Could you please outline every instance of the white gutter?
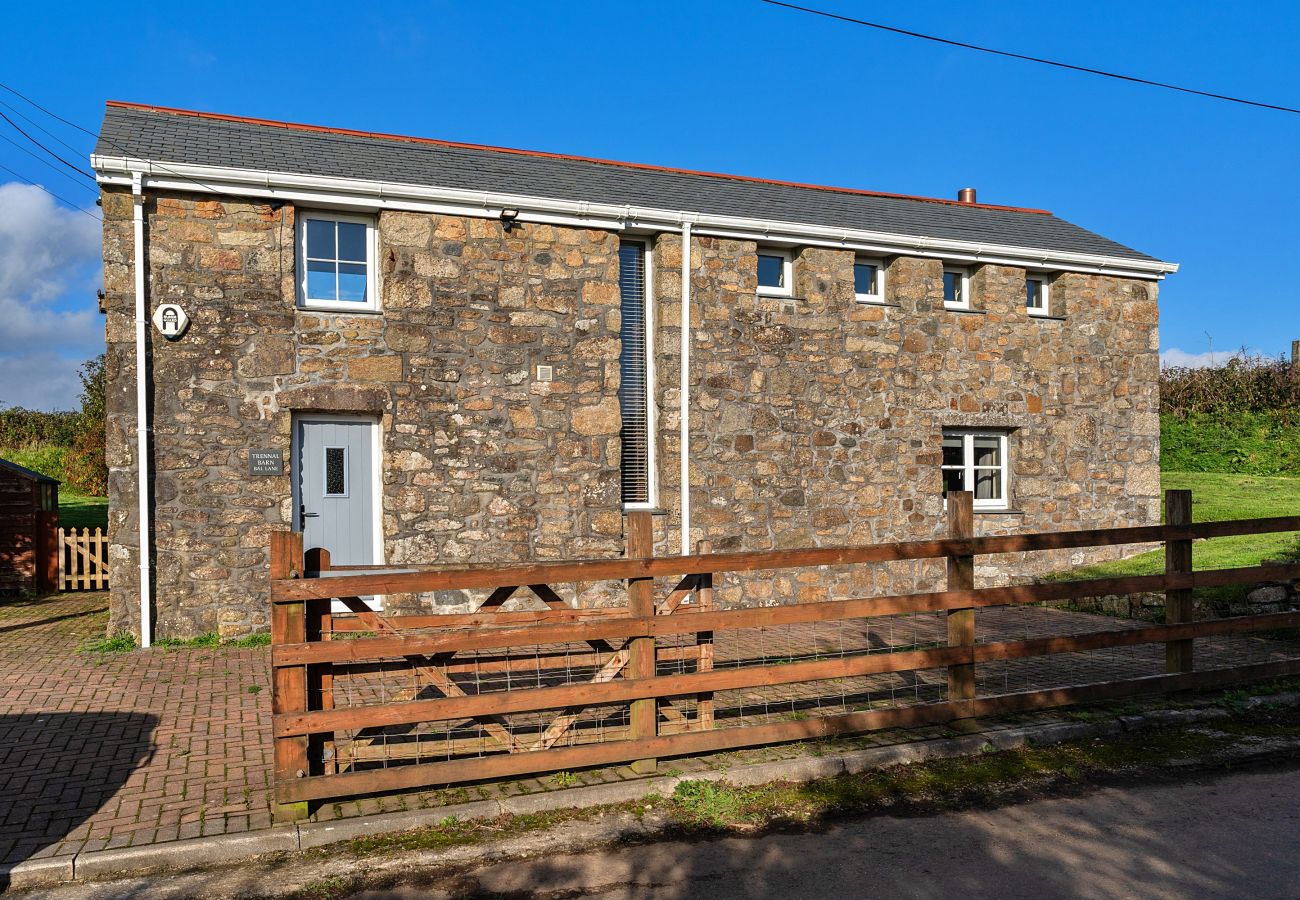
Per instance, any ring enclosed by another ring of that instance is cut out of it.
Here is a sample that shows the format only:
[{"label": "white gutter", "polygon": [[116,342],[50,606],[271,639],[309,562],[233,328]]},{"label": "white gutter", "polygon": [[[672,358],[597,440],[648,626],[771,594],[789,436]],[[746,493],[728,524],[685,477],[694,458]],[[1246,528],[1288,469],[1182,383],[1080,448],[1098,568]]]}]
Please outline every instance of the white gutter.
[{"label": "white gutter", "polygon": [[[395,209],[498,218],[503,209],[518,209],[520,220],[614,230],[635,227],[678,231],[682,219],[679,211],[365,180],[173,163],[158,164],[133,158],[92,155],[91,162],[101,184],[126,184],[134,174],[148,173],[151,187],[262,198],[362,210]],[[695,232],[701,234],[816,246],[838,247],[882,254],[900,254],[1157,280],[1179,269],[1175,263],[1065,251],[804,224],[743,217],[701,214],[695,217]]]},{"label": "white gutter", "polygon": [[682,248],[681,253],[681,297],[680,330],[681,339],[680,354],[681,359],[679,392],[680,458],[681,556],[690,555],[690,474],[689,470],[690,408],[690,358],[691,316],[690,306],[691,246],[692,224],[683,220],[681,227]]},{"label": "white gutter", "polygon": [[146,323],[147,317],[145,264],[143,175],[135,173],[131,180],[133,199],[133,244],[134,260],[136,385],[138,508],[139,544],[140,646],[150,647],[152,633],[149,522],[150,497],[149,492],[149,431],[147,393]]}]

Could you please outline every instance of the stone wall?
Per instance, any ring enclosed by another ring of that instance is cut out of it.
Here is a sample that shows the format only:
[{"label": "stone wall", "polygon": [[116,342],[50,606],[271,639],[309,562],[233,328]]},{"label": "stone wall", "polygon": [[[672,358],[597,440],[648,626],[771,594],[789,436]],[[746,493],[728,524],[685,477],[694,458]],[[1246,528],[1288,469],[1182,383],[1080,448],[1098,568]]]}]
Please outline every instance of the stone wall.
[{"label": "stone wall", "polygon": [[[707,540],[717,549],[752,550],[925,539],[946,533],[939,468],[944,427],[1009,429],[1011,512],[977,514],[978,534],[1147,524],[1159,520],[1157,310],[1154,283],[1080,274],[1061,274],[1052,286],[1054,318],[1029,318],[1024,308],[1024,269],[987,265],[972,270],[972,312],[944,309],[941,261],[903,257],[887,261],[885,305],[866,305],[854,300],[851,252],[811,248],[795,254],[793,299],[756,294],[756,243],[700,237],[693,239],[691,418],[692,543]],[[666,236],[658,242],[662,504],[669,509],[660,546],[664,552],[679,552],[677,453],[680,295],[680,239]],[[929,589],[942,584],[942,567],[932,562],[866,567],[802,579],[792,574],[732,583],[720,596],[750,602],[805,601],[860,592]],[[1070,564],[1111,558],[1133,548],[981,558],[977,574],[985,585]]]},{"label": "stone wall", "polygon": [[[249,448],[280,448],[288,462],[294,411],[373,414],[383,430],[383,532],[388,563],[450,563],[615,556],[624,548],[619,483],[617,235],[608,232],[388,211],[377,217],[381,313],[323,313],[295,308],[293,207],[153,194],[147,199],[150,306],[178,301],[194,321],[182,341],[151,340],[157,636],[242,633],[266,627],[267,536],[291,522],[290,478],[247,475]],[[755,243],[697,236],[692,243],[691,544],[707,539],[716,550],[753,550],[929,538],[945,532],[939,470],[941,431],[946,425],[1010,428],[1012,512],[977,516],[980,533],[1140,524],[1158,519],[1157,307],[1154,283],[1076,274],[1057,277],[1051,297],[1062,318],[1030,319],[1023,308],[1024,270],[988,265],[973,270],[974,312],[944,310],[940,261],[903,257],[888,261],[886,305],[859,305],[852,294],[852,252],[811,248],[796,253],[794,299],[757,295]],[[104,190],[113,630],[136,630],[138,609],[130,192]],[[662,234],[654,241],[659,480],[658,553],[679,553],[680,237]],[[787,573],[719,586],[723,602],[778,603],[933,586],[942,570],[934,563],[902,563],[834,572]],[[1097,556],[1082,552],[984,561],[984,582]],[[536,365],[554,366],[554,381],[537,382]]]},{"label": "stone wall", "polygon": [[[624,544],[619,506],[617,238],[609,233],[521,224],[506,232],[499,221],[385,211],[378,219],[382,314],[321,313],[295,308],[293,208],[162,195],[147,202],[150,312],[160,302],[178,302],[194,323],[180,341],[150,340],[152,362],[156,635],[239,634],[265,627],[268,535],[292,522],[290,478],[248,476],[249,448],[279,448],[289,462],[293,411],[375,414],[382,426],[384,542],[388,562],[467,562],[570,558],[618,554]],[[138,544],[135,533],[134,404],[130,195],[105,191],[110,408],[109,451],[113,570],[112,629],[138,630]],[[553,365],[553,382],[536,382],[537,364]]]}]

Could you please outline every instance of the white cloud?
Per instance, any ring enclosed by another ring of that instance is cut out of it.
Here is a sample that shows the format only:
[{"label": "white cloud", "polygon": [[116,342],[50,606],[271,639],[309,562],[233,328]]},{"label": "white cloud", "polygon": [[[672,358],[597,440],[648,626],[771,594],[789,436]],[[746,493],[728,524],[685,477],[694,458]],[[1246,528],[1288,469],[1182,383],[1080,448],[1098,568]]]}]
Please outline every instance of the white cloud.
[{"label": "white cloud", "polygon": [[11,183],[0,184],[0,405],[23,405],[38,408],[74,408],[80,387],[76,373],[80,362],[103,351],[103,323],[95,307],[94,292],[101,281],[100,224],[84,214],[58,206],[48,194],[33,186]]},{"label": "white cloud", "polygon": [[1160,353],[1161,366],[1165,368],[1177,367],[1188,368],[1204,368],[1222,365],[1234,358],[1242,358],[1246,355],[1243,350],[1229,351],[1208,351],[1200,353],[1189,353],[1178,348],[1170,348]]}]

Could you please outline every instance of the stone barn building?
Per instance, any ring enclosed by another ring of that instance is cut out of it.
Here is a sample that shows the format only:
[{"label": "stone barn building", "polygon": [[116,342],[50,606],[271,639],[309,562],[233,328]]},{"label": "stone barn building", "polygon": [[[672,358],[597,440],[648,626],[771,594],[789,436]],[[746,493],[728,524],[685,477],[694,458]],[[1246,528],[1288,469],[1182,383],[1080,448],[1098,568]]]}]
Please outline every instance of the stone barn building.
[{"label": "stone barn building", "polygon": [[[113,629],[140,632],[142,610],[158,636],[249,633],[267,624],[268,534],[291,525],[342,563],[457,563],[609,557],[624,553],[624,510],[657,509],[657,552],[674,555],[707,539],[715,550],[782,548],[920,539],[944,533],[946,489],[974,490],[980,533],[1147,524],[1159,518],[1157,281],[1177,268],[1038,210],[979,203],[971,190],[954,200],[928,199],[110,102],[92,162],[103,191]],[[723,601],[773,603],[911,587],[943,571],[914,563],[885,565],[813,583],[772,577],[721,591]],[[997,577],[1024,575],[1071,557],[1004,560]]]}]

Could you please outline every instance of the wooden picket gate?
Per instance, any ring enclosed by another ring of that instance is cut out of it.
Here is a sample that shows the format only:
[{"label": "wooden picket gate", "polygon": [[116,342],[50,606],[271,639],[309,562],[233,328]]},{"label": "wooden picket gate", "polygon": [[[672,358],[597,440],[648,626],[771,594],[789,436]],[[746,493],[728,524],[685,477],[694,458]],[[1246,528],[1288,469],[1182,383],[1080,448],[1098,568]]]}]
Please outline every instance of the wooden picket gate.
[{"label": "wooden picket gate", "polygon": [[[657,759],[894,727],[939,723],[1161,691],[1179,691],[1300,673],[1300,610],[1193,621],[1192,589],[1300,577],[1300,564],[1192,571],[1193,539],[1300,530],[1300,516],[1192,524],[1190,491],[1169,491],[1164,525],[974,538],[970,493],[950,493],[948,539],[847,547],[653,557],[649,513],[628,514],[628,558],[554,563],[467,566],[452,570],[429,566],[330,568],[327,553],[303,551],[301,533],[275,533],[270,548],[276,816],[295,819],[326,799],[620,763],[651,772]],[[722,610],[714,606],[714,578],[723,574],[774,577],[778,569],[815,579],[819,567],[845,567],[903,560],[947,561],[945,591]],[[1164,542],[1164,574],[975,589],[973,560],[980,555]],[[1042,603],[1141,592],[1165,592],[1166,622],[1158,625],[1043,609]],[[404,615],[378,609],[372,597],[476,590],[489,594],[474,613]],[[555,586],[618,582],[627,602],[614,608],[580,608],[563,599]],[[1006,671],[1040,672],[1050,660],[1054,675],[1011,685]],[[526,596],[541,608],[504,610],[502,603]],[[346,616],[332,612],[337,601],[353,612]],[[1114,654],[1099,669],[1095,653]]]},{"label": "wooden picket gate", "polygon": [[105,590],[109,584],[108,543],[107,537],[100,528],[58,529],[59,564],[58,569],[58,587],[60,591]]}]

